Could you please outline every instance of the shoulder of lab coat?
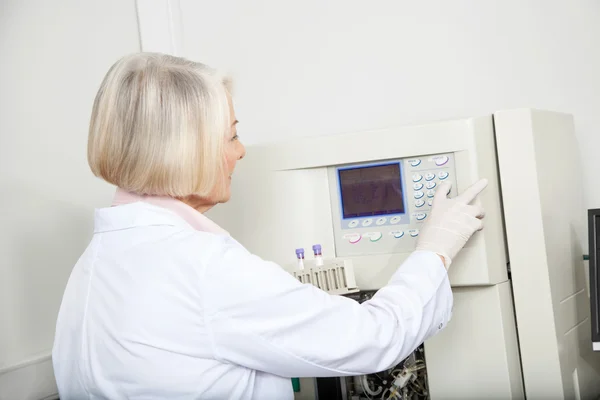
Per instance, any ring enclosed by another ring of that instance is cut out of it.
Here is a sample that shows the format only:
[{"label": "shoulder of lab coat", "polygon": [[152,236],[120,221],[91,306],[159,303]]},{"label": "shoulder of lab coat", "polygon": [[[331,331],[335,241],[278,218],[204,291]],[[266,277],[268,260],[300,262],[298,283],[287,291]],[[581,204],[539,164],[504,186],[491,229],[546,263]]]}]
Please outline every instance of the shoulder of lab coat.
[{"label": "shoulder of lab coat", "polygon": [[369,374],[391,368],[411,354],[421,343],[441,330],[451,319],[453,298],[446,270],[438,256],[428,252],[415,252],[400,266],[387,285],[379,290],[370,300],[361,304],[343,296],[331,295],[311,285],[301,283],[279,266],[253,255],[232,239],[224,238],[225,243],[213,255],[204,272],[200,288],[204,295],[205,319],[214,353],[218,360],[285,377],[318,377]]}]

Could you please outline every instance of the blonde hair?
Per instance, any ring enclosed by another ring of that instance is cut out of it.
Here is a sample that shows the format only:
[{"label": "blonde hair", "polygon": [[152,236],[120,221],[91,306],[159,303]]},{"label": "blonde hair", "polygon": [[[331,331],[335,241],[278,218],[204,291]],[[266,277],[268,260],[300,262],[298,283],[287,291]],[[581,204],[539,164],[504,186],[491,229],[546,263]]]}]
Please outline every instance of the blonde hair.
[{"label": "blonde hair", "polygon": [[110,68],[101,85],[94,101],[89,130],[88,145],[88,162],[93,173],[108,182],[130,192],[141,194],[181,197],[192,195],[207,196],[216,186],[224,174],[224,139],[231,126],[228,98],[232,83],[214,70],[203,64],[164,54],[150,53],[136,53],[120,59]]}]

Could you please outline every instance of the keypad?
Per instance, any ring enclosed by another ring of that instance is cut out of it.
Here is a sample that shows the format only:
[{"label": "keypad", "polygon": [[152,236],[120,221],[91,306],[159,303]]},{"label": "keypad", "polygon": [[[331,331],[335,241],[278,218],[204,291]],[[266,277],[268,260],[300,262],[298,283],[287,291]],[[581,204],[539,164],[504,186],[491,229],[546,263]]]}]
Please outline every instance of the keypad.
[{"label": "keypad", "polygon": [[443,181],[453,180],[452,171],[448,168],[452,168],[451,157],[444,155],[439,155],[430,157],[409,159],[405,165],[408,169],[407,173],[409,178],[412,183],[412,190],[409,194],[409,199],[412,198],[412,204],[409,204],[410,220],[416,222],[421,223],[426,221],[429,211],[433,205],[433,200],[438,187]]}]

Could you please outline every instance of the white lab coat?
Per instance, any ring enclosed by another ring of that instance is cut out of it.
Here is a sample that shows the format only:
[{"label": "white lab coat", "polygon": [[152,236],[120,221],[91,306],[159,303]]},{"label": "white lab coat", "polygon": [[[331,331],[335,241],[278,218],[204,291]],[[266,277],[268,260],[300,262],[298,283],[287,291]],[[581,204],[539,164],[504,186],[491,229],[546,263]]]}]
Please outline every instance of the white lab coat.
[{"label": "white lab coat", "polygon": [[72,271],[60,309],[53,352],[53,363],[61,399],[239,399],[282,400],[294,398],[290,378],[356,375],[377,372],[391,367],[406,357],[421,343],[444,327],[450,319],[453,299],[446,272],[437,254],[416,252],[399,268],[388,284],[363,305],[342,296],[332,296],[309,285],[303,285],[277,265],[254,256],[229,236],[197,231],[170,210],[139,202],[96,211],[94,238]]}]

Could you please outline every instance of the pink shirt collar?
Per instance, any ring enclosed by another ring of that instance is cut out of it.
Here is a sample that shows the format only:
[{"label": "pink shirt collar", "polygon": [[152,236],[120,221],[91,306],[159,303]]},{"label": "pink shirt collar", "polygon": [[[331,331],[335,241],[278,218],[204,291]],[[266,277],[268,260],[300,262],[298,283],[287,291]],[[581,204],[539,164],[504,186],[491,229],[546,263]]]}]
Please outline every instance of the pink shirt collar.
[{"label": "pink shirt collar", "polygon": [[139,202],[145,202],[163,208],[170,210],[183,219],[196,230],[211,233],[229,235],[229,233],[198,211],[179,200],[165,196],[159,196],[137,195],[118,188],[115,194],[112,205],[115,206]]}]

